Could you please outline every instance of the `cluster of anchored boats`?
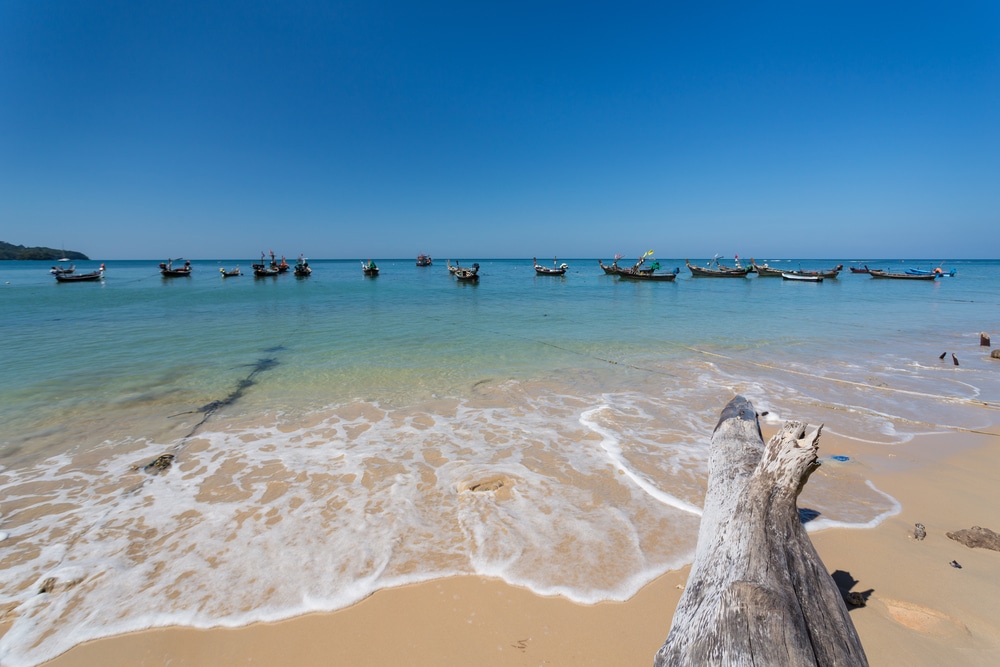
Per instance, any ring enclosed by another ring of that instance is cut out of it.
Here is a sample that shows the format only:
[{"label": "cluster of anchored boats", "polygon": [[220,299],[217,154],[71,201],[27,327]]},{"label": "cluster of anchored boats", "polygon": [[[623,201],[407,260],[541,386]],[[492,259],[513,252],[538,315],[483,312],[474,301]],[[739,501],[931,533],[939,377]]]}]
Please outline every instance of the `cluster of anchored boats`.
[{"label": "cluster of anchored boats", "polygon": [[[692,265],[689,260],[684,260],[693,277],[744,278],[754,272],[760,277],[779,277],[785,280],[813,282],[821,282],[825,279],[836,278],[844,267],[841,263],[829,270],[812,271],[808,270],[788,270],[769,267],[767,263],[758,265],[752,257],[749,265],[742,265],[738,256],[734,257],[734,266],[719,263],[717,255],[704,266]],[[605,273],[632,280],[648,280],[669,281],[674,280],[679,271],[679,267],[668,273],[655,273],[661,266],[654,258],[648,267],[642,267],[646,260],[653,252],[648,250],[632,267],[622,268],[617,265],[621,255],[616,255],[612,266],[604,265],[600,259],[599,264]],[[912,280],[934,280],[940,277],[954,276],[956,272],[954,268],[947,272],[939,267],[933,270],[909,269],[902,273],[871,269],[866,266],[860,267],[850,267],[852,273],[868,274],[873,278]]]},{"label": "cluster of anchored boats", "polygon": [[[837,277],[844,267],[842,263],[829,270],[813,271],[770,268],[767,263],[758,265],[752,257],[749,265],[742,264],[736,255],[732,266],[721,263],[717,254],[706,266],[692,265],[689,260],[684,260],[693,277],[707,277],[744,278],[754,272],[760,277],[780,277],[786,280],[816,282]],[[599,258],[598,263],[605,273],[626,280],[649,281],[674,281],[681,270],[664,271],[651,250],[643,254],[632,266],[619,267],[620,254],[615,255],[613,263],[607,266]],[[308,277],[313,272],[306,260],[301,254],[294,266],[289,265],[283,256],[278,262],[272,250],[269,262],[265,261],[265,253],[261,253],[260,262],[251,264],[255,277],[272,277],[291,271],[296,277]],[[933,270],[909,269],[902,273],[871,269],[865,265],[860,267],[849,267],[852,273],[867,274],[875,278],[931,281],[941,277],[955,276],[956,270],[945,271],[939,267]],[[75,265],[53,266],[51,272],[58,282],[94,281],[103,279],[106,266],[102,263],[99,270],[84,274],[75,274]],[[469,267],[463,267],[448,260],[448,271],[460,282],[478,282],[480,265],[476,263]],[[190,261],[186,261],[180,266],[174,266],[172,258],[159,264],[160,275],[168,278],[190,276],[192,269]],[[564,276],[570,267],[554,258],[552,267],[542,266],[533,258],[535,275],[552,276]],[[361,261],[363,275],[376,278],[381,270],[372,259]],[[222,277],[240,276],[241,272],[238,266],[233,269],[219,268]],[[422,254],[417,257],[416,266],[432,266],[431,256]]]}]

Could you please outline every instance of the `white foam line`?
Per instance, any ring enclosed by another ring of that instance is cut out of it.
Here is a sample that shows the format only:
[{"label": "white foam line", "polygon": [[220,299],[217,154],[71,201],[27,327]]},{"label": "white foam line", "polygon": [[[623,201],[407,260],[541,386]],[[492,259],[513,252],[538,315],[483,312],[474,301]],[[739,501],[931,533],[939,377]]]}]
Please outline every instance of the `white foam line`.
[{"label": "white foam line", "polygon": [[900,513],[902,509],[902,504],[892,496],[882,491],[875,486],[871,480],[866,480],[866,485],[874,491],[890,501],[891,507],[887,510],[866,523],[854,523],[825,519],[809,522],[806,526],[807,531],[812,532],[829,528],[868,529],[875,528],[887,519]]},{"label": "white foam line", "polygon": [[592,415],[609,407],[607,404],[582,412],[579,421],[584,427],[601,436],[601,446],[617,469],[624,474],[651,497],[664,504],[698,516],[702,515],[703,510],[699,507],[686,502],[657,488],[627,466],[616,438],[608,431],[590,419]]}]

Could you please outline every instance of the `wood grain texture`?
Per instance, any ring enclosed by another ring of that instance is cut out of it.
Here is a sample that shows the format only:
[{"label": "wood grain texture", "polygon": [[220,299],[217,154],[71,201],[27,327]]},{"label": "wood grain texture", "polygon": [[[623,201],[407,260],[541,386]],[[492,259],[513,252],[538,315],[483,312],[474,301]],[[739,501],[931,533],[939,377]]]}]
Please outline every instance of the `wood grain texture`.
[{"label": "wood grain texture", "polygon": [[812,471],[818,467],[817,452],[821,426],[807,436],[803,422],[787,422],[765,446],[752,403],[738,395],[724,408],[712,437],[707,494],[691,574],[675,613],[669,635],[655,657],[654,666],[697,665],[750,666],[754,665],[867,666],[867,659],[838,588],[816,552],[798,516],[797,498]]}]

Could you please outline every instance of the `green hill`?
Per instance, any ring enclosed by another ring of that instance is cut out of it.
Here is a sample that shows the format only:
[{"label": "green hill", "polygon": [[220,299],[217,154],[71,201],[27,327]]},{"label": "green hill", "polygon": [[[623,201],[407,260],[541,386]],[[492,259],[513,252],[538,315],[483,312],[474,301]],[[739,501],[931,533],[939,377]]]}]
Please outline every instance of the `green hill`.
[{"label": "green hill", "polygon": [[15,245],[0,241],[0,260],[37,260],[54,261],[65,257],[71,260],[88,260],[89,258],[83,253],[43,247],[27,247],[19,245]]}]

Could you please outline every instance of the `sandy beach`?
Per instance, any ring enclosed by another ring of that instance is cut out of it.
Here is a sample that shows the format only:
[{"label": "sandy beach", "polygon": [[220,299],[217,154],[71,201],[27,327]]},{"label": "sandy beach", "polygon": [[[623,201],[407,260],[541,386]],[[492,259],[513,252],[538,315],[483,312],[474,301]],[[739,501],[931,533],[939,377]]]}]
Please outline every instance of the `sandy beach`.
[{"label": "sandy beach", "polygon": [[[499,581],[475,577],[457,577],[380,591],[352,607],[333,613],[313,614],[281,622],[207,631],[182,628],[157,629],[85,643],[46,664],[52,667],[84,666],[289,664],[296,665],[466,665],[470,663],[497,665],[648,665],[665,638],[687,575],[687,568],[661,576],[626,602],[583,606],[557,597],[542,597]],[[891,467],[860,471],[881,489],[899,500],[903,510],[873,529],[828,529],[810,534],[829,572],[845,587],[867,596],[867,606],[852,609],[851,616],[872,665],[1000,665],[1000,552],[968,548],[948,538],[945,533],[976,525],[1000,530],[1000,436],[981,433],[950,433],[921,437],[890,453]],[[820,456],[835,450],[864,459],[864,446],[825,435],[820,442]],[[926,526],[926,538],[920,542],[911,537],[917,522]]]}]

